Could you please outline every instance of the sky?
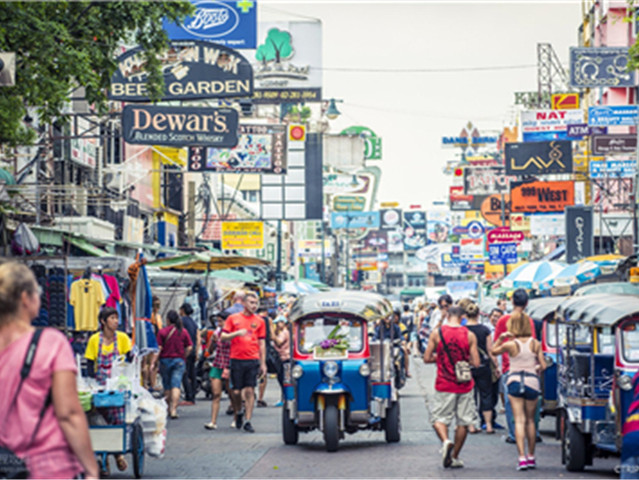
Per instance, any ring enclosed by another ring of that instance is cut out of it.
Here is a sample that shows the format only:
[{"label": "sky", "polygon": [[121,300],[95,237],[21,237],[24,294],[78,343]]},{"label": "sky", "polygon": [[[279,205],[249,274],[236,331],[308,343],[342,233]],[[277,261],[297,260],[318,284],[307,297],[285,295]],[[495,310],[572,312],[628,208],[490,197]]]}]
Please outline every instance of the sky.
[{"label": "sky", "polygon": [[372,129],[383,141],[383,160],[372,163],[381,167],[382,175],[378,201],[397,201],[404,207],[417,204],[429,209],[433,201],[446,200],[451,179],[442,173],[447,161],[455,158],[459,150],[441,147],[442,136],[457,136],[469,120],[481,131],[498,131],[516,121],[513,107],[515,91],[537,91],[537,43],[550,43],[567,70],[569,47],[577,45],[581,11],[581,1],[524,2],[513,0],[503,2],[457,1],[436,2],[432,1],[308,1],[260,0],[259,4],[259,21],[320,19],[322,23],[323,49],[323,97],[344,100],[336,105],[343,115],[331,122],[331,134],[353,125],[363,125]]}]

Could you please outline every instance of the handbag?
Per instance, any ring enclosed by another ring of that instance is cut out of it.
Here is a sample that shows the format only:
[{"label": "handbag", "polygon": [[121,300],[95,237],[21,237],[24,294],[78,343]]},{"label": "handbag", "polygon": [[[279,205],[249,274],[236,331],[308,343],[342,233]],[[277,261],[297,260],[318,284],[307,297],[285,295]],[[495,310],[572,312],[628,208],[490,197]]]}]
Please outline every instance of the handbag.
[{"label": "handbag", "polygon": [[479,347],[478,348],[480,354],[486,358],[491,371],[491,377],[492,383],[496,382],[500,379],[501,375],[498,367],[493,361],[490,356],[486,353],[486,351]]},{"label": "handbag", "polygon": [[[5,446],[0,445],[0,478],[7,479],[24,479],[29,478],[29,472],[23,459],[17,456],[15,453]],[[20,380],[14,397],[7,411],[2,427],[3,430],[12,408],[15,404],[24,381],[29,375],[38,344],[43,330],[36,330],[31,339],[20,373]],[[51,403],[51,391],[49,391],[43,407],[40,413],[39,418],[30,440],[29,445],[33,443],[36,434],[39,428],[45,412]]]},{"label": "handbag", "polygon": [[451,365],[453,365],[456,379],[457,383],[466,383],[471,381],[472,379],[471,367],[470,363],[464,360],[461,360],[455,363],[453,360],[447,345],[444,339],[442,330],[443,329],[439,328],[439,333],[442,344],[450,361]]}]

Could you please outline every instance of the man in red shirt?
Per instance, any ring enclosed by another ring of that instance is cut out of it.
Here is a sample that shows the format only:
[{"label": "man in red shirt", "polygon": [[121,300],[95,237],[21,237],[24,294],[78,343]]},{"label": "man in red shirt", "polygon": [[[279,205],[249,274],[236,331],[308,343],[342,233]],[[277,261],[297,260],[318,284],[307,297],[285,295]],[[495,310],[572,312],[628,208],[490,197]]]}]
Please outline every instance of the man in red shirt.
[{"label": "man in red shirt", "polygon": [[[247,292],[242,302],[244,310],[240,313],[233,314],[227,318],[222,331],[221,341],[231,341],[230,354],[230,372],[231,398],[235,414],[235,425],[238,430],[243,427],[246,432],[253,433],[254,429],[251,424],[252,415],[255,399],[255,388],[258,376],[266,376],[266,347],[265,342],[266,332],[264,320],[256,314],[259,303],[259,297],[253,292]],[[245,403],[246,412],[242,412],[242,399]],[[246,421],[243,426],[244,417]]]},{"label": "man in red shirt", "polygon": [[[518,312],[523,313],[527,306],[528,302],[528,295],[526,290],[520,288],[514,291],[512,296],[513,312]],[[514,419],[510,402],[507,394],[504,394],[504,400],[508,430],[508,435],[505,440],[508,443],[515,443],[514,430]],[[504,314],[497,322],[494,333],[494,343],[504,333],[507,331],[507,324],[512,314]],[[504,393],[506,393],[505,383],[507,379],[507,374],[509,370],[510,363],[508,353],[502,354],[502,376],[500,380],[503,387]],[[531,328],[533,338],[536,338],[534,320],[530,318]]]}]

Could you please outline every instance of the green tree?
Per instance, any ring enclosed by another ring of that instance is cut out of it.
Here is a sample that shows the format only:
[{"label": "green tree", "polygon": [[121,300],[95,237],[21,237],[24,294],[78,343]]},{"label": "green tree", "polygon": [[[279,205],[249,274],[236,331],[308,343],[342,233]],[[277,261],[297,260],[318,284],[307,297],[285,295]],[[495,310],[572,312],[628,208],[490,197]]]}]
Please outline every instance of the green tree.
[{"label": "green tree", "polygon": [[28,106],[37,107],[42,120],[47,123],[61,114],[71,91],[80,86],[84,87],[86,100],[100,113],[106,112],[106,95],[112,75],[117,67],[116,59],[121,53],[121,45],[135,43],[144,47],[149,75],[148,86],[151,100],[159,100],[163,87],[163,79],[157,54],[166,48],[168,39],[162,27],[163,16],[179,23],[189,14],[193,13],[194,7],[186,0],[160,2],[131,0],[112,2],[85,1],[25,2],[0,2],[0,51],[16,52],[16,86],[0,88],[0,144],[15,145],[31,143],[34,139],[33,132],[22,124]]},{"label": "green tree", "polygon": [[289,32],[283,31],[276,28],[271,28],[268,33],[264,44],[259,46],[256,52],[256,59],[264,64],[274,61],[278,64],[280,63],[282,59],[286,59],[293,55],[293,49],[291,43],[291,36]]}]

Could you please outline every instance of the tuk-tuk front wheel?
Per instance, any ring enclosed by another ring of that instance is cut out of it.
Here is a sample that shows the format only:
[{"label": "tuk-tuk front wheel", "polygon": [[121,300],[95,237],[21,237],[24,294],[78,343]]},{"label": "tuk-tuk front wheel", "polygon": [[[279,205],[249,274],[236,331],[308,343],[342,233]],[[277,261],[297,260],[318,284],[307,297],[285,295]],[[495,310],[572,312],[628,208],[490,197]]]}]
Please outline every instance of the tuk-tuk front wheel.
[{"label": "tuk-tuk front wheel", "polygon": [[386,411],[385,426],[385,438],[388,443],[395,443],[400,441],[400,416],[399,401],[394,401],[391,405]]},{"label": "tuk-tuk front wheel", "polygon": [[578,429],[575,425],[569,422],[568,418],[565,418],[566,424],[566,430],[563,442],[565,463],[567,471],[575,472],[584,470],[586,462],[586,448],[585,437]]},{"label": "tuk-tuk front wheel", "polygon": [[294,420],[291,420],[290,415],[289,409],[284,406],[282,409],[282,422],[283,440],[286,445],[295,445],[298,441],[299,433],[295,424]]},{"label": "tuk-tuk front wheel", "polygon": [[338,409],[335,404],[329,404],[325,406],[324,415],[324,438],[327,452],[334,452],[338,450],[339,434],[339,420]]}]

